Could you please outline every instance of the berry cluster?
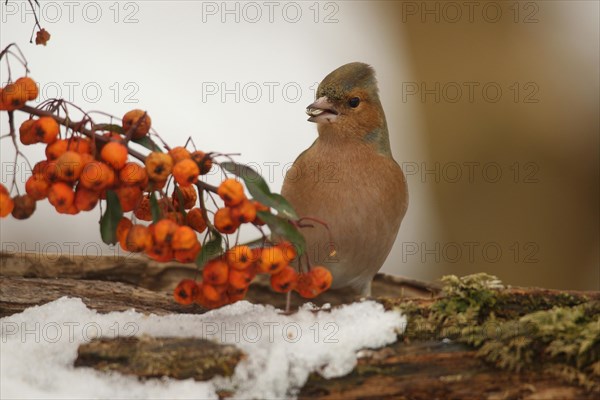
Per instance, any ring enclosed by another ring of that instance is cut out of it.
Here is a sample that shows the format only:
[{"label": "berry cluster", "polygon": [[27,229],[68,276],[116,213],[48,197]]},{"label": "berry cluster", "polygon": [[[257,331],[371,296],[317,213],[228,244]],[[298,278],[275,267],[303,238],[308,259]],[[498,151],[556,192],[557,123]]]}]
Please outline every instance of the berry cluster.
[{"label": "berry cluster", "polygon": [[[160,149],[152,139],[150,115],[141,110],[131,110],[120,119],[121,124],[95,124],[88,114],[79,123],[59,116],[61,110],[68,114],[64,100],[49,101],[37,108],[26,106],[26,102],[37,98],[38,90],[34,80],[24,77],[0,89],[0,110],[9,112],[12,139],[18,156],[23,156],[18,147],[18,142],[24,145],[45,144],[45,158],[32,166],[32,174],[25,183],[25,194],[21,195],[14,179],[10,190],[0,184],[0,217],[29,218],[35,211],[37,201],[47,199],[58,213],[71,215],[94,210],[103,199],[106,205],[101,221],[102,238],[107,243],[120,245],[124,251],[143,253],[159,262],[195,263],[202,268],[202,281],[187,279],[180,282],[174,292],[175,300],[182,304],[196,303],[209,308],[215,308],[244,298],[251,283],[258,274],[269,274],[273,291],[284,293],[294,290],[304,298],[313,298],[331,287],[332,275],[325,267],[317,266],[301,269],[304,240],[297,229],[299,221],[290,205],[280,195],[271,193],[264,181],[255,171],[232,161],[220,162],[219,157],[230,157],[179,147]],[[253,248],[231,241],[227,235],[236,234],[244,223],[256,227],[262,235],[262,247]],[[226,177],[217,187],[202,180],[216,166],[238,178]],[[31,116],[16,130],[13,126],[13,113],[16,109],[26,112]],[[261,229],[266,223],[279,239],[269,239]],[[207,209],[204,200],[208,195],[217,207],[214,213]],[[143,154],[131,148],[132,143],[146,148],[151,152]],[[243,177],[242,171],[255,177],[250,181]],[[10,193],[14,188],[18,194],[12,197]],[[246,190],[251,193],[253,198],[247,197]],[[223,205],[217,205],[217,195]],[[291,265],[298,264],[299,271]],[[61,134],[61,125],[66,128]]]},{"label": "berry cluster", "polygon": [[[45,152],[46,158],[33,166],[32,175],[25,184],[26,196],[35,201],[47,199],[58,213],[75,215],[82,211],[92,211],[101,199],[105,199],[108,191],[115,191],[123,211],[128,212],[137,208],[146,192],[154,190],[155,181],[151,180],[144,166],[129,160],[129,150],[124,136],[113,132],[108,132],[91,139],[74,133],[68,138],[59,138],[59,125],[53,117],[45,116],[38,119],[32,118],[23,122],[19,129],[20,142],[26,145],[38,143],[46,144]],[[24,217],[30,217],[31,213]]]},{"label": "berry cluster", "polygon": [[243,299],[246,294],[251,283],[258,274],[270,274],[270,283],[273,290],[280,293],[287,293],[294,290],[304,298],[314,298],[331,287],[332,275],[325,267],[314,267],[305,273],[299,273],[289,263],[297,257],[294,246],[287,242],[282,242],[274,246],[262,248],[252,248],[242,245],[234,246],[222,256],[208,262],[203,270],[201,283],[188,279],[182,280],[174,290],[174,297],[180,304],[188,304],[197,303],[208,308],[214,308]]}]

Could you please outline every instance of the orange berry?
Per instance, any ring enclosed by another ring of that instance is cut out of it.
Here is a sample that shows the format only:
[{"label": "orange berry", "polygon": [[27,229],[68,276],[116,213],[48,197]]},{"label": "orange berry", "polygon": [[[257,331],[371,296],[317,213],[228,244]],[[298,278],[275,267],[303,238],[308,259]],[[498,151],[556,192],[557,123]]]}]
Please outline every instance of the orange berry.
[{"label": "orange berry", "polygon": [[12,211],[12,215],[15,219],[22,220],[29,218],[34,212],[36,208],[36,200],[26,193],[25,195],[17,196],[14,199],[13,197],[14,207]]},{"label": "orange berry", "polygon": [[322,292],[328,290],[331,286],[333,278],[331,272],[326,268],[322,266],[317,266],[310,269],[309,273],[312,277],[315,286]]},{"label": "orange berry", "polygon": [[217,210],[214,216],[214,225],[217,230],[222,233],[229,234],[234,233],[239,226],[239,222],[235,221],[231,218],[231,210],[228,206]]},{"label": "orange berry", "polygon": [[47,160],[41,160],[35,164],[32,171],[33,175],[41,175],[43,176],[47,167],[49,161]]},{"label": "orange berry", "polygon": [[102,191],[114,184],[115,180],[115,173],[109,166],[99,161],[93,161],[84,165],[80,178],[80,182],[82,186],[88,189],[98,191]]},{"label": "orange berry", "polygon": [[147,249],[146,254],[152,259],[159,262],[167,262],[172,261],[174,257],[174,253],[171,247],[167,244],[161,244],[153,243],[151,247]]},{"label": "orange berry", "polygon": [[301,297],[306,298],[313,298],[319,295],[320,293],[316,286],[315,286],[311,275],[307,273],[302,273],[298,275],[297,282],[295,290]]},{"label": "orange berry", "polygon": [[150,201],[148,197],[144,196],[134,211],[134,215],[139,219],[145,221],[152,221],[152,217]]},{"label": "orange berry", "polygon": [[92,145],[89,139],[87,138],[76,136],[72,136],[68,141],[68,150],[72,150],[77,152],[81,154],[92,154]]},{"label": "orange berry", "polygon": [[225,205],[229,207],[237,205],[241,203],[245,198],[243,185],[239,181],[230,178],[222,182],[218,188],[217,192],[221,198],[225,203]]},{"label": "orange berry", "polygon": [[196,242],[196,244],[191,248],[187,250],[174,250],[174,257],[178,262],[185,263],[193,263],[196,259],[202,248],[200,242]]},{"label": "orange berry", "polygon": [[240,223],[246,223],[253,222],[256,218],[256,209],[253,203],[247,199],[244,199],[243,201],[234,207],[231,208],[231,215],[232,219],[237,221]]},{"label": "orange berry", "polygon": [[123,212],[129,212],[134,210],[140,202],[143,196],[142,191],[139,187],[133,186],[124,186],[116,189],[115,192],[119,200]]},{"label": "orange berry", "polygon": [[229,302],[232,303],[239,301],[244,299],[248,291],[248,287],[242,288],[235,288],[230,286],[227,290],[227,294]]},{"label": "orange berry", "polygon": [[192,159],[195,161],[199,168],[200,175],[205,175],[209,173],[212,167],[213,163],[210,155],[205,153],[201,151],[194,151],[191,155]]},{"label": "orange berry", "polygon": [[74,202],[75,194],[71,186],[63,182],[56,182],[51,185],[49,189],[48,195],[48,199],[51,204],[56,208],[62,210],[67,210],[72,206]]},{"label": "orange berry", "polygon": [[167,181],[166,179],[157,181],[149,179],[148,183],[144,189],[145,192],[149,192],[158,191],[162,190],[166,185]]},{"label": "orange berry", "polygon": [[211,285],[222,285],[228,282],[229,267],[225,261],[219,258],[209,261],[204,267],[202,273],[203,281]]},{"label": "orange berry", "polygon": [[299,274],[297,286],[295,290],[304,298],[314,298],[324,291],[330,288],[333,279],[329,270],[322,266],[318,266],[313,268],[307,273],[303,274]]},{"label": "orange berry", "polygon": [[193,303],[198,295],[199,289],[198,285],[194,280],[188,279],[184,279],[178,284],[174,291],[174,297],[176,301],[180,304],[184,305],[188,305]]},{"label": "orange berry", "polygon": [[108,165],[112,166],[115,170],[119,170],[123,168],[127,162],[128,155],[128,151],[126,146],[120,143],[116,142],[110,142],[103,146],[100,156],[102,160],[106,162]]},{"label": "orange berry", "polygon": [[[0,184],[0,193],[6,194],[9,195],[9,192],[4,185]],[[35,165],[34,168],[35,170]]]},{"label": "orange berry", "polygon": [[59,126],[53,117],[45,116],[38,119],[35,123],[32,128],[34,131],[38,141],[42,142],[47,144],[52,143],[56,140],[59,133]]},{"label": "orange berry", "polygon": [[187,226],[179,226],[175,231],[173,235],[172,242],[172,246],[174,250],[186,250],[190,249],[195,246],[198,241],[196,234],[193,229]]},{"label": "orange berry", "polygon": [[295,259],[297,255],[297,252],[295,247],[292,243],[285,241],[280,243],[277,246],[282,249],[283,257],[284,255],[284,260],[288,263],[289,263]]},{"label": "orange berry", "polygon": [[193,208],[187,213],[186,220],[186,224],[198,232],[201,233],[206,230],[207,226],[206,221],[205,221],[200,208]]},{"label": "orange berry", "polygon": [[40,167],[42,170],[42,175],[46,181],[50,182],[51,183],[58,181],[58,174],[59,168],[56,162],[57,161],[50,161],[45,163]]},{"label": "orange berry", "polygon": [[32,78],[28,77],[20,77],[15,83],[15,85],[19,86],[24,93],[27,100],[34,100],[37,98],[39,91],[36,82]]},{"label": "orange berry", "polygon": [[73,182],[77,180],[80,176],[83,169],[83,165],[82,158],[80,154],[74,151],[66,151],[56,159],[57,172],[57,176],[60,180],[68,182]]},{"label": "orange berry", "polygon": [[12,212],[14,208],[14,202],[10,196],[7,192],[0,192],[0,218],[4,218]]},{"label": "orange berry", "polygon": [[185,159],[176,163],[173,168],[172,172],[175,179],[178,184],[182,187],[190,186],[192,184],[198,179],[199,169],[197,165],[193,160],[189,159]]},{"label": "orange berry", "polygon": [[179,147],[172,148],[169,152],[169,154],[172,158],[174,163],[177,163],[182,160],[187,159],[191,159],[191,155],[189,151],[183,147],[179,146]]},{"label": "orange berry", "polygon": [[203,281],[202,288],[203,298],[208,301],[208,306],[211,308],[215,308],[216,304],[211,304],[210,302],[215,303],[222,301],[225,293],[227,289],[227,285],[213,285]]},{"label": "orange berry", "polygon": [[275,247],[264,248],[261,253],[261,257],[258,266],[260,272],[264,273],[275,274],[281,271],[284,267],[288,265],[288,261],[284,258],[283,250],[279,247],[275,246]]},{"label": "orange berry", "polygon": [[79,213],[79,211],[75,205],[76,204],[72,204],[68,207],[55,207],[56,211],[61,214],[71,215],[75,215]]},{"label": "orange berry", "polygon": [[82,161],[82,163],[84,166],[88,163],[94,161],[96,161],[94,157],[94,156],[89,153],[82,153],[78,152],[80,154]]},{"label": "orange berry", "polygon": [[38,139],[33,128],[35,124],[36,120],[32,119],[28,119],[22,123],[19,129],[19,137],[22,144],[26,145],[30,145],[38,142]]},{"label": "orange berry", "polygon": [[250,269],[244,270],[237,270],[230,267],[228,277],[228,282],[231,287],[238,289],[243,289],[248,287],[254,278],[255,276],[254,272]]},{"label": "orange berry", "polygon": [[141,252],[150,249],[152,245],[152,238],[150,233],[147,227],[142,225],[133,225],[129,230],[126,240],[126,246],[128,251],[135,252]]},{"label": "orange berry", "polygon": [[2,101],[3,105],[6,110],[10,111],[21,108],[25,103],[28,99],[28,95],[23,85],[17,85],[15,82],[4,87],[2,93]]},{"label": "orange berry", "polygon": [[133,225],[130,219],[126,217],[122,217],[117,226],[116,231],[116,236],[123,250],[128,251],[126,246],[127,242],[126,243],[128,233],[130,229]]},{"label": "orange berry", "polygon": [[119,222],[116,229],[116,233],[117,239],[122,240],[120,239],[126,236],[126,235],[129,230],[133,225],[130,219],[126,217],[122,217]]},{"label": "orange berry", "polygon": [[127,162],[124,166],[119,172],[119,177],[122,184],[129,186],[139,186],[143,188],[147,185],[148,181],[148,176],[144,167],[134,162]]},{"label": "orange berry", "polygon": [[112,141],[122,143],[124,143],[124,137],[120,134],[116,132],[106,132],[102,134],[102,137],[106,138],[109,140],[105,143],[109,143]]},{"label": "orange berry", "polygon": [[145,165],[149,178],[155,181],[162,181],[166,180],[171,173],[173,166],[173,161],[170,155],[164,153],[156,152],[151,152],[147,157],[145,161]]},{"label": "orange berry", "polygon": [[41,200],[47,197],[50,186],[48,182],[44,179],[43,175],[39,174],[33,174],[27,181],[25,187],[26,192],[35,200]]},{"label": "orange berry", "polygon": [[179,203],[181,195],[183,202],[183,209],[189,209],[193,208],[197,201],[197,194],[195,186],[188,186],[184,187],[182,186],[178,186],[179,191],[176,189],[174,190],[172,195],[173,205],[177,211],[180,209]]},{"label": "orange berry", "polygon": [[155,242],[159,244],[167,243],[169,244],[172,242],[175,232],[179,226],[177,223],[169,219],[162,219],[155,224],[154,223],[154,228],[153,237]]},{"label": "orange berry", "polygon": [[239,245],[234,247],[227,251],[226,256],[227,262],[231,268],[238,270],[244,270],[249,268],[254,261],[252,249],[247,246]]},{"label": "orange berry", "polygon": [[[253,204],[257,212],[262,211],[266,212],[270,211],[270,208],[255,200],[252,200],[252,204]],[[260,217],[256,216],[253,222],[256,225],[260,226],[265,225],[265,222],[260,219]]]},{"label": "orange berry", "polygon": [[252,265],[249,267],[251,268],[257,272],[259,272],[259,266],[263,249],[261,248],[252,248]]},{"label": "orange berry", "polygon": [[123,130],[127,133],[133,126],[137,124],[136,130],[132,133],[132,138],[139,139],[147,135],[150,129],[151,125],[151,120],[150,116],[143,111],[138,109],[136,109],[128,112],[123,116],[122,121]]},{"label": "orange berry", "polygon": [[298,279],[298,274],[294,268],[288,265],[279,272],[275,274],[271,275],[270,283],[273,290],[280,293],[286,293],[292,290],[296,287]]},{"label": "orange berry", "polygon": [[89,211],[95,208],[99,200],[99,194],[96,192],[85,188],[81,186],[77,186],[75,193],[75,198],[74,203],[79,211]]},{"label": "orange berry", "polygon": [[184,225],[185,221],[185,217],[182,213],[178,212],[174,212],[170,211],[172,212],[168,212],[165,214],[165,218],[167,218],[175,222],[179,225]]},{"label": "orange berry", "polygon": [[68,147],[68,140],[64,139],[59,139],[54,142],[46,146],[45,154],[48,160],[56,160],[60,156],[67,151]]}]

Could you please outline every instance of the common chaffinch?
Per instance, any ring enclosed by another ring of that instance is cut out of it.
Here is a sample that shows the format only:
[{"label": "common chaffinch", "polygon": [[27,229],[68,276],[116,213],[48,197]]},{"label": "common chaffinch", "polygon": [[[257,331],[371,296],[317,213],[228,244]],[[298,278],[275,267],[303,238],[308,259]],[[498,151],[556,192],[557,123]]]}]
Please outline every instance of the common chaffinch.
[{"label": "common chaffinch", "polygon": [[308,120],[317,124],[318,137],[310,147],[300,154],[286,175],[282,190],[283,196],[288,199],[299,215],[313,217],[326,223],[327,227],[318,224],[300,229],[306,239],[308,256],[312,265],[325,265],[333,275],[332,289],[343,288],[360,295],[370,295],[372,279],[383,264],[393,245],[408,205],[408,193],[405,177],[400,167],[392,156],[386,119],[379,97],[374,70],[367,64],[355,62],[341,66],[325,77],[318,87],[315,101],[307,107]]}]

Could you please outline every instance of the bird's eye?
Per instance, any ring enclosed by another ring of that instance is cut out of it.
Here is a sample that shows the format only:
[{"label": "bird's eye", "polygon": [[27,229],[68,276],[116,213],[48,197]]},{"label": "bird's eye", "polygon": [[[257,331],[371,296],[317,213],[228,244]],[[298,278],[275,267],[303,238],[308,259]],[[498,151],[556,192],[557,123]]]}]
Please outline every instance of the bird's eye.
[{"label": "bird's eye", "polygon": [[359,105],[360,101],[360,98],[356,97],[352,97],[348,102],[349,106],[353,108],[355,108]]}]

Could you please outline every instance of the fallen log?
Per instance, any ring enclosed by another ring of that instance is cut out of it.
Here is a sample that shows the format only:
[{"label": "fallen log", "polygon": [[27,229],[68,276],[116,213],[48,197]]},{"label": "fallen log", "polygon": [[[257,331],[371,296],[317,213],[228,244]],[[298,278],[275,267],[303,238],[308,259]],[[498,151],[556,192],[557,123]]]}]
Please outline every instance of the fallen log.
[{"label": "fallen log", "polygon": [[[453,297],[447,292],[440,293],[440,286],[379,275],[373,288],[375,299],[389,309],[396,309],[409,315],[409,326],[398,342],[378,350],[364,350],[354,371],[343,377],[329,380],[313,373],[300,393],[300,398],[395,398],[418,399],[444,398],[529,399],[591,399],[598,395],[598,378],[588,374],[583,385],[567,377],[570,371],[556,367],[555,360],[538,358],[533,366],[516,370],[499,369],[483,357],[477,343],[449,335],[444,329],[457,323],[453,318],[463,306],[476,310],[467,322],[472,324],[491,315],[504,321],[512,321],[539,312],[586,307],[586,312],[596,316],[600,293],[564,291],[533,288],[497,288],[491,302],[487,290],[479,292],[468,286]],[[135,273],[106,260],[89,266],[81,261],[44,263],[29,255],[2,255],[0,266],[0,315],[5,316],[66,296],[79,297],[89,307],[103,313],[133,308],[142,313],[205,313],[200,306],[182,306],[174,303],[170,292],[178,280],[195,271],[193,266],[171,266],[151,265],[142,259],[134,268]],[[77,364],[135,375],[148,379],[157,376],[208,378],[211,374],[228,375],[242,355],[231,348],[211,347],[215,359],[223,359],[221,350],[225,351],[227,362],[217,369],[185,367],[187,346],[204,346],[189,338],[147,339],[116,338],[94,341],[81,347]],[[282,307],[286,297],[269,290],[265,281],[252,286],[247,300]],[[331,292],[327,301],[337,304],[354,300]],[[592,363],[600,346],[599,341],[591,351]],[[182,354],[174,356],[173,349],[179,349]],[[159,362],[158,372],[151,366]],[[157,279],[158,283],[150,284],[151,279]]]}]

